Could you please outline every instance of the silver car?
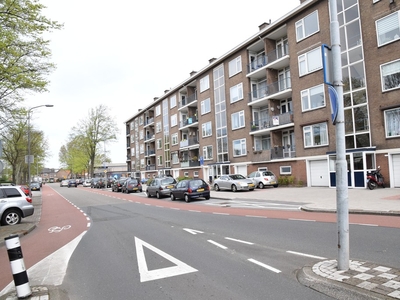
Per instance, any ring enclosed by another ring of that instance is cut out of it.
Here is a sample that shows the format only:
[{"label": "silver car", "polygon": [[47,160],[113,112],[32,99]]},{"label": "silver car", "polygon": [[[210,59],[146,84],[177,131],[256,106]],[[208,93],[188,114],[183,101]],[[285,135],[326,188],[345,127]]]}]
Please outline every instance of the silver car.
[{"label": "silver car", "polygon": [[24,218],[33,215],[34,211],[34,207],[32,204],[32,198],[26,195],[19,187],[15,186],[0,186],[0,221],[1,225],[15,225],[20,223],[22,218]]},{"label": "silver car", "polygon": [[247,176],[247,177],[252,180],[255,185],[256,186],[261,189],[265,187],[265,186],[269,186],[278,187],[278,181],[276,177],[273,172],[269,171],[256,171],[251,173]]},{"label": "silver car", "polygon": [[222,175],[217,179],[214,182],[214,188],[216,191],[225,190],[230,190],[234,192],[243,190],[248,191],[254,190],[255,186],[252,180],[247,178],[240,174],[229,174],[225,175]]}]

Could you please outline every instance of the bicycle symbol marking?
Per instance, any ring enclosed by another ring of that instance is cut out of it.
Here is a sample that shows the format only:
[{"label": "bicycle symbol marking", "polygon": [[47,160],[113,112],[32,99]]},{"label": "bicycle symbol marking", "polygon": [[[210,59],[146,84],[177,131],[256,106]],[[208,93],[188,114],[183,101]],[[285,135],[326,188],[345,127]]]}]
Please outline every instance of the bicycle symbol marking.
[{"label": "bicycle symbol marking", "polygon": [[63,230],[67,230],[71,228],[71,225],[66,225],[62,227],[55,226],[51,227],[48,229],[49,233],[58,233],[62,231]]}]

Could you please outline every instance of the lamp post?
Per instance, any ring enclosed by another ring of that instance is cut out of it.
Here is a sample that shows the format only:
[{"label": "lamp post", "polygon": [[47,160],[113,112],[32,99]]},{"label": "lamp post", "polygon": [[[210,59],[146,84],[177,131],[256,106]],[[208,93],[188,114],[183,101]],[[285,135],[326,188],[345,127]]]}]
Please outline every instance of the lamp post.
[{"label": "lamp post", "polygon": [[30,187],[31,179],[31,173],[30,166],[33,161],[33,157],[31,157],[31,150],[30,127],[30,119],[31,111],[32,111],[37,108],[44,107],[52,107],[55,105],[47,104],[45,105],[41,105],[33,107],[32,106],[29,110],[28,108],[28,118],[27,122],[28,126],[28,154],[25,160],[28,165],[28,189],[30,197],[31,195],[31,185]]}]

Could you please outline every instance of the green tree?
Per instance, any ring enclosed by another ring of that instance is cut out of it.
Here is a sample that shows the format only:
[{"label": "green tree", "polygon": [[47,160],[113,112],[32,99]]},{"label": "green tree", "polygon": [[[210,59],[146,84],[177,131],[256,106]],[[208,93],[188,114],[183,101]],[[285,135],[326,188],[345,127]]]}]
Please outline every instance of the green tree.
[{"label": "green tree", "polygon": [[15,113],[26,92],[45,92],[49,81],[44,77],[51,72],[55,67],[49,60],[51,53],[49,49],[49,41],[43,38],[44,33],[49,32],[55,29],[61,29],[62,25],[43,16],[41,13],[45,7],[36,0],[2,0],[0,3],[0,56],[1,60],[0,69],[0,123],[3,128],[14,122]]}]

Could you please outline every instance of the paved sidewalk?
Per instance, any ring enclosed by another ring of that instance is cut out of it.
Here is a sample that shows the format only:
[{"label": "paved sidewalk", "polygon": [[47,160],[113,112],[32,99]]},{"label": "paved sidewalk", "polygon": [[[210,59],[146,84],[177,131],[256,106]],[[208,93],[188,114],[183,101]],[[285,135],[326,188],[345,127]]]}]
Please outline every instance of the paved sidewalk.
[{"label": "paved sidewalk", "polygon": [[[298,279],[302,284],[338,299],[400,299],[400,270],[386,266],[377,265],[368,262],[350,261],[350,268],[346,271],[337,271],[337,260],[326,260],[317,263],[311,267],[304,267],[298,274]],[[280,187],[278,188],[268,188],[247,192],[211,191],[211,199],[227,201],[232,200],[247,200],[265,202],[284,202],[297,203],[304,211],[336,212],[336,188]],[[350,213],[362,213],[373,214],[398,215],[400,220],[400,189],[379,188],[375,190],[361,189],[348,189],[348,204]],[[0,247],[4,245],[4,237],[15,234],[22,236],[32,231],[40,220],[42,203],[40,196],[33,196],[33,203],[36,211],[33,216],[23,219],[20,225],[8,226],[0,226]],[[25,298],[32,300],[45,300],[52,299],[57,300],[68,299],[67,295],[63,295],[56,287],[32,287],[32,296]],[[0,298],[0,300],[18,300],[17,294],[13,292]]]}]

